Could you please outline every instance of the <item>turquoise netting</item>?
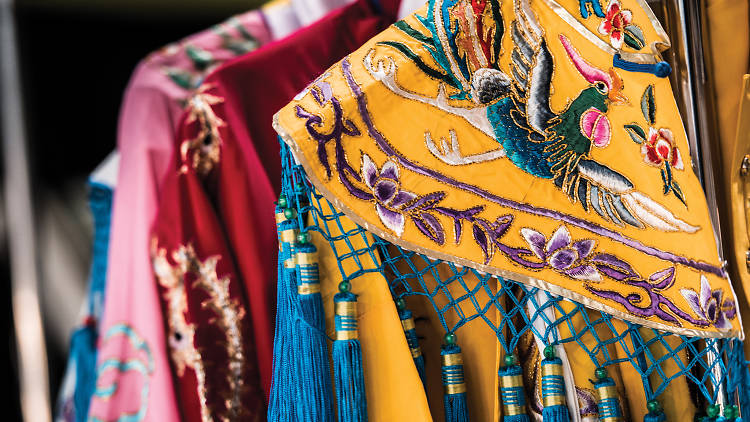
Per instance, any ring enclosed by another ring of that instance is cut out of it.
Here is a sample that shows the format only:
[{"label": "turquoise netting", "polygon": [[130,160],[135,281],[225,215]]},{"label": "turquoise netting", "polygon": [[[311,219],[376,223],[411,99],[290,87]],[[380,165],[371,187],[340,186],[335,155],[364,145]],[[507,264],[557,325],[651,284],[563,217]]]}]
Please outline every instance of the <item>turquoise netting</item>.
[{"label": "turquoise netting", "polygon": [[[300,232],[315,231],[329,242],[338,262],[341,279],[355,285],[363,275],[374,272],[382,273],[388,281],[394,300],[412,296],[422,297],[433,306],[446,333],[455,333],[472,320],[480,318],[496,333],[499,342],[507,353],[513,353],[524,335],[532,334],[546,345],[576,345],[576,353],[587,354],[597,368],[629,362],[642,378],[647,400],[657,399],[674,380],[684,376],[700,415],[711,404],[750,406],[750,374],[740,340],[734,339],[706,339],[676,335],[626,322],[532,287],[492,276],[467,267],[459,266],[404,249],[371,235],[359,226],[347,230],[340,220],[344,213],[330,211],[336,209],[307,181],[303,168],[295,162],[288,148],[282,143],[282,191],[292,207],[298,210],[297,216]],[[744,420],[750,421],[750,412],[744,411]],[[619,353],[610,353],[615,344]],[[380,262],[379,266],[373,267],[372,262]]]}]

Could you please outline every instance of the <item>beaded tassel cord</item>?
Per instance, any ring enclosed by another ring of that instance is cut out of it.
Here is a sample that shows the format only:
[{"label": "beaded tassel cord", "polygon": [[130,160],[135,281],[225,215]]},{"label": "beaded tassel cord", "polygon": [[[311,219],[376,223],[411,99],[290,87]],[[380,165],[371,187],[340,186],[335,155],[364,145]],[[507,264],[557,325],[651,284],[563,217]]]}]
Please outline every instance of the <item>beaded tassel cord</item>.
[{"label": "beaded tassel cord", "polygon": [[600,422],[620,422],[624,420],[618,393],[614,380],[609,376],[605,368],[601,367],[596,369],[595,374],[597,380],[592,382],[597,394],[597,404],[599,415]]},{"label": "beaded tassel cord", "polygon": [[562,363],[561,359],[555,356],[555,351],[553,346],[546,346],[543,352],[545,357],[541,362],[541,383],[543,408],[542,415],[544,422],[566,422],[570,420],[570,416],[568,408],[566,404],[566,394],[563,373]]},{"label": "beaded tassel cord", "polygon": [[418,373],[423,384],[425,383],[425,363],[419,343],[412,313],[406,306],[404,299],[397,299],[396,304],[400,320],[403,328],[406,339]]},{"label": "beaded tassel cord", "polygon": [[335,320],[335,338],[332,355],[334,367],[334,374],[336,389],[336,398],[339,422],[367,422],[367,404],[362,363],[362,351],[357,328],[357,296],[350,292],[351,286],[349,282],[344,281],[339,284],[339,292],[334,296]]},{"label": "beaded tassel cord", "polygon": [[[277,309],[274,341],[273,380],[268,411],[268,419],[272,422],[290,421],[294,420],[296,395],[292,381],[295,374],[294,346],[295,336],[293,330],[293,312],[295,308],[296,286],[294,261],[292,249],[297,237],[293,222],[287,219],[283,209],[287,204],[286,198],[282,196],[276,209],[276,217],[279,245],[277,277]],[[291,218],[293,214],[290,210],[287,214]]]},{"label": "beaded tassel cord", "polygon": [[302,379],[299,389],[301,396],[297,414],[300,421],[311,422],[329,422],[333,420],[333,399],[327,341],[325,330],[325,317],[321,295],[316,247],[309,242],[308,233],[300,233],[295,250],[297,283],[298,307],[295,321],[296,329],[300,336],[300,349],[297,356],[298,370],[295,376]]},{"label": "beaded tassel cord", "polygon": [[445,422],[468,422],[469,420],[467,403],[466,398],[466,386],[464,379],[463,360],[460,347],[456,343],[456,338],[455,334],[450,333],[445,335],[445,343],[442,347],[441,351],[442,369],[442,378],[444,389]]},{"label": "beaded tassel cord", "polygon": [[530,419],[526,412],[526,401],[522,378],[522,370],[515,355],[509,354],[505,356],[505,366],[500,367],[498,373],[500,384],[500,392],[503,408],[503,422],[530,422]]}]

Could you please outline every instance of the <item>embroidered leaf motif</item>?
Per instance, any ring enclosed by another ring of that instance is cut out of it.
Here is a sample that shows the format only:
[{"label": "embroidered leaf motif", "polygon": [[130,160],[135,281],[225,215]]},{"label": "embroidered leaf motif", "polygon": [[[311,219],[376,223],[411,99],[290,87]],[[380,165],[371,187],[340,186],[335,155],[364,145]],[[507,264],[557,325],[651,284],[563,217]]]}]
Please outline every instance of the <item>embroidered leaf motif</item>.
[{"label": "embroidered leaf motif", "polygon": [[193,63],[197,70],[202,70],[206,69],[213,61],[213,55],[208,51],[199,48],[194,46],[189,45],[185,47],[185,51],[187,55]]},{"label": "embroidered leaf motif", "polygon": [[394,24],[394,26],[405,33],[409,36],[422,43],[428,44],[432,44],[432,38],[423,34],[414,28],[404,21],[399,21]]},{"label": "embroidered leaf motif", "polygon": [[686,206],[686,202],[684,198],[684,195],[679,185],[676,180],[673,180],[673,182],[671,186],[671,188],[677,198]]},{"label": "embroidered leaf motif", "polygon": [[641,144],[646,141],[646,134],[643,128],[636,124],[628,124],[624,126],[626,131],[632,140],[638,144]]},{"label": "embroidered leaf motif", "polygon": [[485,257],[485,265],[489,263],[493,253],[492,246],[490,238],[486,232],[479,224],[475,223],[472,227],[473,235],[476,242],[482,250]]},{"label": "embroidered leaf motif", "polygon": [[671,166],[667,163],[665,163],[662,176],[663,176],[664,182],[664,193],[665,195],[669,193],[673,184],[673,179],[672,175]]},{"label": "embroidered leaf motif", "polygon": [[621,281],[631,278],[637,278],[638,274],[634,270],[631,265],[613,255],[606,253],[598,253],[593,257],[591,261],[600,272],[616,280]]},{"label": "embroidered leaf motif", "polygon": [[434,205],[443,199],[445,195],[445,192],[435,192],[423,196],[419,198],[415,201],[408,205],[404,207],[404,211],[417,210],[425,210],[432,209]]},{"label": "embroidered leaf motif", "polygon": [[170,68],[165,70],[167,75],[175,84],[184,89],[188,90],[193,88],[193,75],[188,71],[183,70],[178,68]]},{"label": "embroidered leaf motif", "polygon": [[378,45],[386,45],[394,48],[403,54],[427,75],[438,80],[445,82],[455,88],[459,88],[453,79],[428,65],[424,62],[420,56],[415,53],[403,43],[391,41],[378,42]]},{"label": "embroidered leaf motif", "polygon": [[630,47],[636,50],[642,49],[645,45],[645,41],[643,33],[641,29],[636,25],[627,25],[624,30],[624,42]]},{"label": "embroidered leaf motif", "polygon": [[674,281],[675,277],[675,267],[669,267],[669,268],[655,272],[649,276],[649,282],[653,287],[653,288],[662,290],[671,287]]},{"label": "embroidered leaf motif", "polygon": [[419,230],[432,240],[441,245],[443,245],[445,241],[445,233],[441,224],[437,218],[429,213],[423,212],[416,215],[412,215],[412,219]]},{"label": "embroidered leaf motif", "polygon": [[655,124],[655,101],[653,92],[654,88],[654,85],[649,85],[646,89],[642,97],[641,102],[641,106],[642,112],[647,121],[652,125]]}]

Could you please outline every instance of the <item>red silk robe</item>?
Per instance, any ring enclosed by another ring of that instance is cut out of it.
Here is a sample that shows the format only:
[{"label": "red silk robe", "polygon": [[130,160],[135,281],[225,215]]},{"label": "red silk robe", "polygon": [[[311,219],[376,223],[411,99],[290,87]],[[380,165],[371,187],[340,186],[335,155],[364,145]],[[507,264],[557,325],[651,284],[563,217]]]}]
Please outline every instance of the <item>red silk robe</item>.
[{"label": "red silk robe", "polygon": [[367,1],[361,0],[330,14],[321,20],[287,38],[227,63],[210,75],[192,99],[176,134],[177,151],[164,190],[153,232],[152,254],[164,310],[178,394],[185,420],[198,421],[202,416],[242,416],[244,421],[265,419],[265,403],[271,384],[277,243],[273,204],[279,192],[280,173],[279,144],[271,123],[273,114],[288,102],[320,73],[393,22],[398,2],[383,2],[384,11],[378,14]]}]

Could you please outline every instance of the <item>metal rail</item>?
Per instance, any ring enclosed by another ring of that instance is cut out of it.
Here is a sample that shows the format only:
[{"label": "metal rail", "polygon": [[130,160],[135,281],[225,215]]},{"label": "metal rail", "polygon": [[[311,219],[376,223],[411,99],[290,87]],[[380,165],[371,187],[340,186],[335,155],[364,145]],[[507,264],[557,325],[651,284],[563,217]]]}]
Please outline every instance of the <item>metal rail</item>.
[{"label": "metal rail", "polygon": [[7,221],[8,247],[10,258],[12,306],[17,344],[21,409],[25,421],[49,422],[51,418],[47,359],[38,294],[38,277],[33,219],[34,217],[27,152],[17,46],[15,21],[12,0],[0,0],[0,90],[2,97],[0,104],[0,114],[2,121],[2,147],[4,171],[4,204]]}]

